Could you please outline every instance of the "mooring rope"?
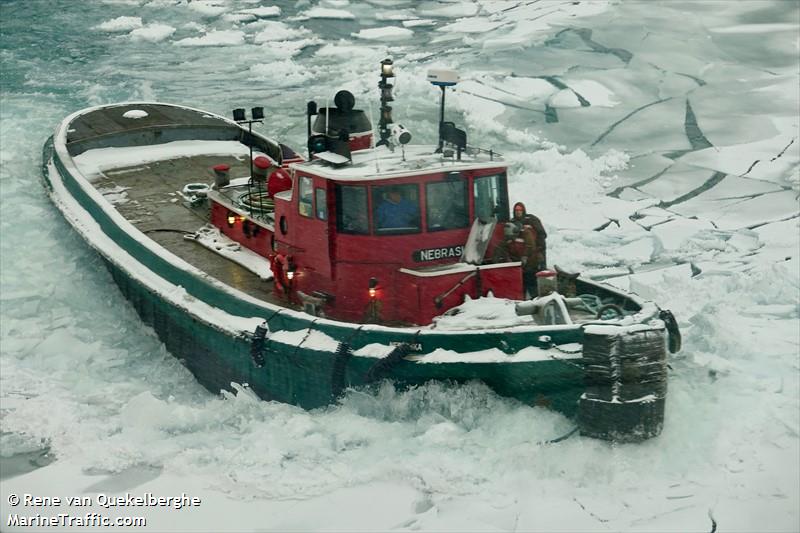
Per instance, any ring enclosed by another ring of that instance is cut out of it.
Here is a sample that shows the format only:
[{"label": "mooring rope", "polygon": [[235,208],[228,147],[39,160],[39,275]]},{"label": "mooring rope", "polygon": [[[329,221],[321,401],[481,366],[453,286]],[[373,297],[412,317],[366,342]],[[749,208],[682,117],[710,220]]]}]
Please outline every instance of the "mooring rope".
[{"label": "mooring rope", "polygon": [[555,444],[563,441],[567,439],[580,430],[577,426],[571,430],[567,433],[559,437],[550,440],[542,441],[538,442],[537,445]]},{"label": "mooring rope", "polygon": [[302,340],[295,347],[295,349],[292,355],[292,359],[295,364],[297,363],[294,359],[303,343],[309,338],[313,330],[313,326],[320,318],[315,318],[311,323],[308,328],[308,330]]}]

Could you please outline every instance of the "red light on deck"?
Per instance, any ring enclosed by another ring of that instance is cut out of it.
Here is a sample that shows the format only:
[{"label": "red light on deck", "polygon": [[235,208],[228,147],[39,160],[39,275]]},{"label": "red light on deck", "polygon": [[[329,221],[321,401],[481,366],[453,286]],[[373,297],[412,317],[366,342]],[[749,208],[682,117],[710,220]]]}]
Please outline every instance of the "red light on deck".
[{"label": "red light on deck", "polygon": [[229,211],[227,216],[227,220],[228,226],[232,228],[236,222],[236,218],[237,218],[235,213]]},{"label": "red light on deck", "polygon": [[374,299],[377,295],[377,286],[378,282],[377,278],[372,277],[369,281],[369,287],[368,292],[370,299]]}]

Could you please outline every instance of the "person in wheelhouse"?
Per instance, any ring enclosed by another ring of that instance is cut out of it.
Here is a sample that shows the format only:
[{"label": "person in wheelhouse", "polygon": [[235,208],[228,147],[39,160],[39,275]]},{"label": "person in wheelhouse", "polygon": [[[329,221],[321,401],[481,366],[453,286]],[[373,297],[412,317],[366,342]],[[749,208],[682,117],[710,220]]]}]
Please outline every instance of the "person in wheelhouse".
[{"label": "person in wheelhouse", "polygon": [[390,229],[411,228],[419,226],[419,211],[416,204],[403,197],[401,189],[397,187],[393,187],[388,190],[385,197],[378,207],[376,212],[377,218],[376,222],[379,229]]}]

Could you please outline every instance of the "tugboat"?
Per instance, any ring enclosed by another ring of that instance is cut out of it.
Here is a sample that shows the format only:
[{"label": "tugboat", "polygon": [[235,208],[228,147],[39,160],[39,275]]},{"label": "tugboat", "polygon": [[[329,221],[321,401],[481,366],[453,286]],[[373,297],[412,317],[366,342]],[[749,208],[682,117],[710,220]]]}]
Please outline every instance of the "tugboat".
[{"label": "tugboat", "polygon": [[43,149],[43,176],[51,199],[78,233],[100,254],[126,298],[167,347],[211,391],[247,386],[262,398],[314,408],[333,403],[347,388],[368,386],[385,378],[408,387],[434,380],[482,381],[499,393],[532,405],[548,406],[576,419],[581,434],[619,441],[635,441],[658,435],[663,427],[667,352],[680,350],[680,335],[672,314],[632,294],[545,265],[542,233],[510,213],[506,164],[499,153],[469,145],[466,132],[445,119],[446,90],[459,82],[457,73],[447,70],[429,71],[428,80],[441,90],[438,144],[411,145],[412,132],[392,119],[394,63],[388,58],[380,64],[380,116],[377,133],[350,91],[338,91],[331,107],[306,106],[307,156],[253,131],[252,126],[265,120],[262,107],[233,110],[233,119],[179,105],[139,102],[104,105],[78,111],[61,122]]}]

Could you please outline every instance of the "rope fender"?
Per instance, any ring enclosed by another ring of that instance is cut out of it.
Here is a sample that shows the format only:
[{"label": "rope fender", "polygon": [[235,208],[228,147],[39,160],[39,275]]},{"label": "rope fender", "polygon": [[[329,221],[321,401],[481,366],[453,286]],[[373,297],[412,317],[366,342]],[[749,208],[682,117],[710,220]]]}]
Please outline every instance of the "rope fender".
[{"label": "rope fender", "polygon": [[401,343],[387,356],[376,361],[365,374],[365,381],[369,383],[373,382],[383,377],[388,374],[411,352],[411,346],[407,343]]},{"label": "rope fender", "polygon": [[268,323],[266,321],[256,327],[253,333],[250,350],[251,358],[256,368],[264,367],[265,361],[263,353],[265,347],[267,334],[269,331]]},{"label": "rope fender", "polygon": [[335,352],[331,380],[331,395],[333,399],[338,398],[341,394],[345,387],[345,381],[346,367],[349,360],[353,356],[351,346],[346,342],[340,342]]}]

